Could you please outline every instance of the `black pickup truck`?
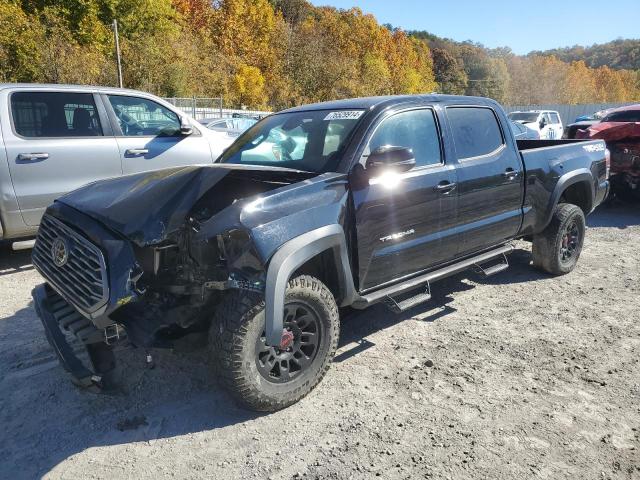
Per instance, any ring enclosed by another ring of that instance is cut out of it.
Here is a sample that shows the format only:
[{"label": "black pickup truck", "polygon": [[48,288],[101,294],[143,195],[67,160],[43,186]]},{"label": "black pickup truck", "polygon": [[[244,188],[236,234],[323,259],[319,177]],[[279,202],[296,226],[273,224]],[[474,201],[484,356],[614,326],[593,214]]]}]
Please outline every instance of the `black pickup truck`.
[{"label": "black pickup truck", "polygon": [[[532,240],[533,265],[555,275],[571,272],[579,258],[585,234],[585,216],[604,200],[608,190],[608,158],[603,141],[547,140],[515,141],[503,109],[492,99],[436,95],[352,99],[298,107],[266,117],[238,138],[213,165],[175,168],[92,183],[57,200],[45,213],[33,252],[33,263],[47,281],[32,293],[50,343],[77,384],[98,391],[115,364],[113,349],[118,342],[147,349],[169,347],[197,335],[208,338],[214,369],[234,396],[247,407],[268,412],[293,404],[315,387],[328,369],[338,344],[340,306],[362,309],[381,301],[397,312],[429,300],[432,282],[474,266],[491,275],[506,268],[511,239]],[[86,345],[89,362],[81,361],[67,343],[71,334]]]}]

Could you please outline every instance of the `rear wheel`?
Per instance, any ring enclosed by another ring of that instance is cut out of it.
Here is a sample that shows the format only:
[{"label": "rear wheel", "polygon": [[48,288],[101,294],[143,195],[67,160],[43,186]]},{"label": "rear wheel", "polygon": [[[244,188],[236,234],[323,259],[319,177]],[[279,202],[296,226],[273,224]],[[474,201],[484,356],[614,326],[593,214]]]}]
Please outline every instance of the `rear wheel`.
[{"label": "rear wheel", "polygon": [[585,217],[583,212],[578,206],[571,204],[559,204],[554,211],[551,222],[542,233],[534,236],[532,250],[534,266],[551,274],[560,275],[571,272],[576,265],[582,249],[585,233]]},{"label": "rear wheel", "polygon": [[266,345],[264,302],[261,296],[238,291],[230,293],[218,307],[212,330],[212,345],[216,346],[217,371],[222,383],[240,403],[251,409],[262,411],[273,411],[289,406],[307,395],[320,381],[328,369],[337,347],[339,328],[338,308],[331,293],[325,285],[316,278],[308,276],[299,276],[289,282],[285,298],[284,325],[280,346]]}]

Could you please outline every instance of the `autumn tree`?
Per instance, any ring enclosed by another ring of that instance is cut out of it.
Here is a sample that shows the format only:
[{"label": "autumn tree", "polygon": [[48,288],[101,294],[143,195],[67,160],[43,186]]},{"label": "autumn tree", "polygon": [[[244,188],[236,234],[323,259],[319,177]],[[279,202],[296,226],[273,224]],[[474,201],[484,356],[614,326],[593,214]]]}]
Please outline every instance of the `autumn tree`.
[{"label": "autumn tree", "polygon": [[435,81],[439,84],[441,93],[460,95],[464,94],[468,85],[468,78],[464,69],[460,63],[453,55],[443,48],[432,48],[431,51],[433,59],[433,65]]},{"label": "autumn tree", "polygon": [[356,8],[346,10],[314,6],[306,0],[0,0],[0,80],[9,82],[28,81],[116,85],[116,73],[112,21],[118,19],[125,86],[145,90],[164,96],[223,96],[227,105],[279,109],[298,104],[356,96],[438,92],[488,96],[507,103],[602,102],[634,101],[640,99],[640,80],[637,41],[618,41],[599,46],[558,50],[559,58],[548,53],[517,57],[509,48],[487,49],[479,44],[443,39],[427,32],[406,32],[394,26],[379,24],[374,17]]}]

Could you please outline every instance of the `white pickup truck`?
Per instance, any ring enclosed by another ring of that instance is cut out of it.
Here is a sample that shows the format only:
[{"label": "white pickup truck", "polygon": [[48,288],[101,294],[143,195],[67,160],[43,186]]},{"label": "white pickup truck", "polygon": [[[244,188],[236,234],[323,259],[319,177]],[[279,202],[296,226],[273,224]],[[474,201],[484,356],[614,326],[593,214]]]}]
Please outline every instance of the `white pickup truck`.
[{"label": "white pickup truck", "polygon": [[538,132],[541,140],[548,140],[561,139],[563,135],[564,129],[560,115],[557,111],[545,110],[532,110],[528,111],[515,111],[508,114],[509,119],[515,122],[520,123],[533,130]]},{"label": "white pickup truck", "polygon": [[31,84],[0,84],[0,241],[11,241],[16,249],[28,247],[33,242],[21,240],[34,236],[46,207],[61,195],[93,181],[174,166],[213,163],[233,139],[207,129],[170,104],[150,94],[132,90],[99,87]]}]

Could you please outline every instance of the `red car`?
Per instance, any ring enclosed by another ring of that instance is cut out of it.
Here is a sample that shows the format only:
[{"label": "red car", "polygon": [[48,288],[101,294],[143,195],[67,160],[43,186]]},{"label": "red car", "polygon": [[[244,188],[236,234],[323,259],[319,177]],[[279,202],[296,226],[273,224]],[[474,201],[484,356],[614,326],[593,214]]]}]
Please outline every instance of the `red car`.
[{"label": "red car", "polygon": [[622,197],[640,200],[640,103],[615,109],[611,111],[598,123],[585,130],[578,131],[576,138],[600,139],[605,140],[611,155],[611,184],[612,192]]}]

